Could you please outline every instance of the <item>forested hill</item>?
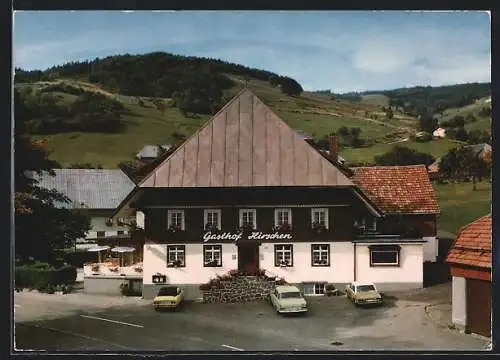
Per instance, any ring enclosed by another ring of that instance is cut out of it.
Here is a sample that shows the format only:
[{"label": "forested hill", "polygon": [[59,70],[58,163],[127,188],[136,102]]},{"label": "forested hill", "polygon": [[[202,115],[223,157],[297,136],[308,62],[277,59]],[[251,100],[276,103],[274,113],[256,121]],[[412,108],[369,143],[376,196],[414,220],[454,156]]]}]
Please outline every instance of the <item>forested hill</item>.
[{"label": "forested hill", "polygon": [[341,94],[327,94],[325,91],[317,92],[323,95],[335,96],[337,98],[357,102],[362,102],[367,99],[377,96],[385,97],[386,106],[399,108],[407,114],[414,116],[418,116],[424,114],[438,114],[447,109],[463,107],[472,104],[479,99],[491,96],[491,83],[467,83],[463,84],[436,87],[426,86],[420,86],[408,88],[402,88],[390,90],[356,92]]},{"label": "forested hill", "polygon": [[142,55],[123,55],[106,57],[101,59],[97,58],[91,61],[73,62],[59,66],[55,66],[45,70],[25,71],[21,69],[16,69],[15,76],[15,83],[33,83],[43,81],[52,81],[58,79],[69,79],[85,81],[95,84],[112,93],[117,93],[130,96],[142,96],[160,98],[173,98],[177,103],[182,104],[180,108],[190,112],[202,114],[213,114],[224,104],[223,91],[234,86],[234,81],[226,75],[236,75],[241,78],[268,81],[273,85],[279,85],[286,94],[297,95],[302,92],[302,87],[293,79],[270,72],[209,58],[189,57],[162,52],[155,52]]}]

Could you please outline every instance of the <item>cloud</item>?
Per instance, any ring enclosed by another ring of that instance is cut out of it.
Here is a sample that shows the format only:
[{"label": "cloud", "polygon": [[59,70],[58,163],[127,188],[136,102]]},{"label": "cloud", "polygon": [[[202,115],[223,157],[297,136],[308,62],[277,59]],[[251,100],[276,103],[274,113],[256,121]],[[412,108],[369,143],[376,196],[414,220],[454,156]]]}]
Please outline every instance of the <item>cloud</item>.
[{"label": "cloud", "polygon": [[[170,14],[155,13],[147,20],[130,22],[137,12],[124,14],[128,18],[118,23],[110,23],[111,15],[100,25],[87,30],[84,26],[72,31],[62,31],[57,35],[31,40],[35,36],[27,36],[25,41],[17,41],[14,47],[15,65],[26,68],[43,68],[69,61],[121,53],[136,53],[152,51],[164,51],[182,54],[217,58],[275,72],[295,78],[307,89],[331,89],[336,92],[375,89],[383,89],[420,84],[438,85],[477,81],[490,81],[491,66],[490,53],[491,43],[489,31],[486,26],[481,27],[469,22],[449,21],[454,17],[446,16],[447,21],[422,21],[412,17],[404,17],[397,21],[386,15],[378,20],[368,13],[355,19],[326,14],[277,13],[177,12]],[[418,15],[423,19],[437,19],[435,14],[431,16]]]}]

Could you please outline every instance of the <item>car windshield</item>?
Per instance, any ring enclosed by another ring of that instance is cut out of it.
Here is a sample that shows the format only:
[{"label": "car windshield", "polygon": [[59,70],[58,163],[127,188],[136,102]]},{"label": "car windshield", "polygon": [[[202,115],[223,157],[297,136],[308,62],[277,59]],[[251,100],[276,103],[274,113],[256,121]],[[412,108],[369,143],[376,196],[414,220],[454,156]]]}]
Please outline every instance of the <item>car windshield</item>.
[{"label": "car windshield", "polygon": [[158,296],[176,296],[177,294],[177,288],[173,287],[164,287],[166,288],[161,288],[158,293]]},{"label": "car windshield", "polygon": [[359,292],[363,292],[374,291],[375,289],[373,285],[361,285],[357,287],[357,291]]},{"label": "car windshield", "polygon": [[281,299],[294,298],[301,298],[301,293],[299,292],[283,292],[280,297]]}]

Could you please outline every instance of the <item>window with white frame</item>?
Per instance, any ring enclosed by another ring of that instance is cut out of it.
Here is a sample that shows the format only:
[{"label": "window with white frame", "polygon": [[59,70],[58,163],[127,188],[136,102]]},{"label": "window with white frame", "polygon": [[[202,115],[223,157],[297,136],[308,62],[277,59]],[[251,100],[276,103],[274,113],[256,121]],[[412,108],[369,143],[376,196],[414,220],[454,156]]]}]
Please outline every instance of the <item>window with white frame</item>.
[{"label": "window with white frame", "polygon": [[185,267],[185,246],[183,245],[168,245],[167,248],[167,267]]},{"label": "window with white frame", "polygon": [[306,296],[313,296],[324,295],[325,291],[325,287],[326,283],[304,283],[302,284],[303,294]]},{"label": "window with white frame", "polygon": [[293,245],[289,244],[286,244],[282,245],[276,245],[274,246],[275,258],[275,266],[278,267],[292,267],[293,265]]},{"label": "window with white frame", "polygon": [[221,267],[222,265],[222,245],[204,245],[203,247],[204,261],[204,266],[207,267]]},{"label": "window with white frame", "polygon": [[216,230],[214,229],[220,230],[221,228],[221,210],[219,209],[208,209],[204,210],[204,226],[205,230]]},{"label": "window with white frame", "polygon": [[182,210],[168,210],[168,228],[170,229],[185,230],[185,224],[184,211]]},{"label": "window with white frame", "polygon": [[396,245],[374,245],[369,247],[370,255],[370,266],[374,267],[377,266],[400,266],[400,246]]},{"label": "window with white frame", "polygon": [[240,227],[251,227],[252,229],[256,229],[256,210],[254,209],[241,209],[239,213],[239,218]]},{"label": "window with white frame", "polygon": [[282,208],[280,209],[276,209],[275,212],[275,226],[291,226],[292,222],[292,214],[291,209],[287,208]]},{"label": "window with white frame", "polygon": [[321,227],[326,229],[330,228],[329,227],[328,208],[312,208],[311,211],[311,221],[313,228],[317,227]]},{"label": "window with white frame", "polygon": [[312,244],[311,246],[311,250],[312,266],[330,266],[330,245],[328,244]]}]

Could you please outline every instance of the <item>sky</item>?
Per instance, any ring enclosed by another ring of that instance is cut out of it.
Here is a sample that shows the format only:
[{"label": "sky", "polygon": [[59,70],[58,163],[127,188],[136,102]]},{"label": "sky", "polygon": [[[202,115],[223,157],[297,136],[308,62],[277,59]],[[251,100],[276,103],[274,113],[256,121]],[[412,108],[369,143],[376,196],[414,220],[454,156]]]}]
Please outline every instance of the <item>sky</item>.
[{"label": "sky", "polygon": [[127,53],[136,54],[160,51],[183,55],[216,58],[293,77],[307,90],[330,90],[336,93],[355,91],[378,90],[425,85],[436,86],[470,82],[491,82],[491,31],[489,14],[483,11],[439,12],[383,11],[146,11],[22,11],[14,13],[14,65],[27,70],[42,69],[72,61],[86,60]]}]

